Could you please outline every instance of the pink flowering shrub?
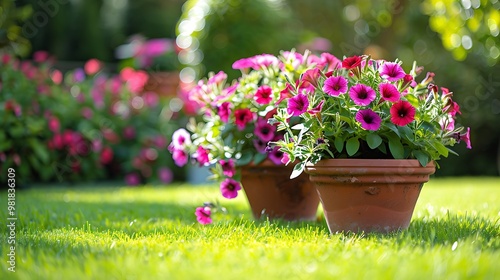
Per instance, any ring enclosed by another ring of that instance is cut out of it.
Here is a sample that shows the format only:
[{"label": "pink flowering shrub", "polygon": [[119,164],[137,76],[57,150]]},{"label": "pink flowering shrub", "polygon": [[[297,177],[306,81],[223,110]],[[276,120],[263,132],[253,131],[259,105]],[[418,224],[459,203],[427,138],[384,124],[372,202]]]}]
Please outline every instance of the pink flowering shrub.
[{"label": "pink flowering shrub", "polygon": [[131,185],[157,181],[167,184],[173,180],[172,168],[176,166],[166,151],[170,137],[177,126],[177,112],[173,112],[168,108],[170,100],[151,92],[144,92],[143,88],[148,79],[147,72],[126,68],[118,75],[110,75],[103,72],[103,63],[95,59],[89,60],[82,69],[77,69],[64,74],[47,63],[48,55],[35,54],[35,63],[20,61],[4,53],[0,66],[0,127],[0,171],[10,167],[15,167],[20,180],[29,181],[120,179]]},{"label": "pink flowering shrub", "polygon": [[453,152],[449,147],[464,140],[470,150],[470,128],[465,129],[455,123],[455,118],[460,112],[459,106],[452,98],[453,94],[446,88],[432,84],[434,73],[429,73],[420,83],[415,79],[423,70],[415,65],[406,73],[398,61],[374,60],[367,56],[352,56],[328,65],[318,65],[308,70],[296,81],[287,85],[289,99],[281,103],[276,115],[269,122],[278,125],[278,130],[287,132],[283,138],[272,143],[287,157],[283,160],[286,164],[297,162],[292,177],[299,176],[307,163],[315,163],[324,158],[375,158],[418,159],[422,167]]}]

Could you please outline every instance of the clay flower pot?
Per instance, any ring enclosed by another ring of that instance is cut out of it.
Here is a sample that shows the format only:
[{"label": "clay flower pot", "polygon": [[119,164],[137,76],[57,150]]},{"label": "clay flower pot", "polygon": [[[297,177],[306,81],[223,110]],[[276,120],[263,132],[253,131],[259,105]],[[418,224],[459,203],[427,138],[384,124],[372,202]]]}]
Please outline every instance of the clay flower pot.
[{"label": "clay flower pot", "polygon": [[241,182],[252,211],[254,218],[258,219],[268,217],[271,219],[282,219],[290,221],[315,221],[319,202],[319,198],[315,188],[309,179],[306,173],[294,179],[289,179],[293,166],[276,165],[267,160],[258,165],[251,165],[243,166],[241,170]]},{"label": "clay flower pot", "polygon": [[429,180],[429,176],[435,172],[435,166],[433,162],[429,163],[426,167],[422,167],[417,160],[369,159],[329,159],[319,161],[318,164],[306,166],[306,170],[318,191],[330,232],[376,232],[387,233],[408,228],[415,206],[423,184]]}]

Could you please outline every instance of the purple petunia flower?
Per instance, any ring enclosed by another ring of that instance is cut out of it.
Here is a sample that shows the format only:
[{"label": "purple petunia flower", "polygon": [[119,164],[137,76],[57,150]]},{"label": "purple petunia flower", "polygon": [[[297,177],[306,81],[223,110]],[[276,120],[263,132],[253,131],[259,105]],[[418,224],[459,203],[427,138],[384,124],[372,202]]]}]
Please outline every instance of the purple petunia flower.
[{"label": "purple petunia flower", "polygon": [[280,151],[278,146],[275,146],[271,152],[269,153],[268,158],[276,165],[283,165],[282,160],[284,153],[281,151]]},{"label": "purple petunia flower", "polygon": [[381,85],[380,83],[379,89],[381,96],[382,99],[386,101],[395,102],[399,100],[400,96],[400,94],[396,87],[393,84],[389,83],[382,83]]},{"label": "purple petunia flower", "polygon": [[331,96],[338,96],[347,92],[347,79],[341,76],[332,76],[327,79],[326,79],[323,87],[323,91],[326,93]]},{"label": "purple petunia flower", "polygon": [[233,159],[230,159],[226,160],[219,160],[219,164],[221,165],[223,172],[224,175],[228,177],[232,177],[234,176],[236,172],[234,160]]},{"label": "purple petunia flower", "polygon": [[241,190],[241,186],[239,182],[229,178],[226,178],[225,180],[221,182],[220,186],[220,190],[223,196],[224,197],[228,199],[232,199],[237,197],[239,189],[240,190]]},{"label": "purple petunia flower", "polygon": [[267,142],[273,139],[275,130],[275,127],[268,123],[266,119],[260,118],[256,123],[254,133],[258,138],[264,142]]},{"label": "purple petunia flower", "polygon": [[259,104],[264,105],[265,105],[269,104],[272,100],[272,88],[266,85],[262,85],[264,86],[259,87],[257,91],[254,96],[255,101]]},{"label": "purple petunia flower", "polygon": [[376,95],[375,91],[370,87],[366,85],[362,84],[358,84],[350,88],[349,95],[356,105],[362,106],[366,106],[368,105],[375,99]]},{"label": "purple petunia flower", "polygon": [[301,93],[299,93],[299,94],[289,99],[288,102],[287,112],[292,115],[294,116],[298,116],[307,111],[309,105],[309,101],[306,95]]},{"label": "purple petunia flower", "polygon": [[381,77],[388,80],[389,81],[394,82],[399,80],[402,78],[404,78],[406,74],[402,68],[398,63],[390,62],[385,62],[387,63],[383,63],[379,70]]},{"label": "purple petunia flower", "polygon": [[367,110],[361,110],[356,113],[355,119],[359,122],[361,123],[362,128],[366,129],[367,130],[371,130],[375,131],[379,129],[381,124],[381,119],[379,115],[370,109],[365,109]]},{"label": "purple petunia flower", "polygon": [[207,206],[205,207],[197,207],[195,211],[195,214],[198,222],[201,224],[205,225],[210,224],[212,223],[211,212],[211,208]]},{"label": "purple petunia flower", "polygon": [[256,138],[258,139],[254,139],[253,142],[255,148],[257,152],[262,154],[266,153],[267,144],[268,143],[261,140],[262,139]]}]

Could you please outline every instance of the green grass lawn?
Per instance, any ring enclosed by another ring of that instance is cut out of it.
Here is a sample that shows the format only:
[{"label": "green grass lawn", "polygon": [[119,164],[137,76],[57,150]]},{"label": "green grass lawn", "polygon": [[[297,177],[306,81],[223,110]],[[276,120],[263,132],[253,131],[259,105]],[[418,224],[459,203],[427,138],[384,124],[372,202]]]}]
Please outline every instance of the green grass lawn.
[{"label": "green grass lawn", "polygon": [[[124,187],[97,186],[37,188],[16,191],[17,230],[16,239],[16,272],[8,272],[8,229],[2,225],[0,279],[262,279],[500,279],[500,178],[435,178],[423,187],[409,230],[388,235],[370,234],[344,234],[330,235],[323,218],[317,222],[301,223],[254,221],[243,194],[233,201],[221,200],[230,213],[214,216],[215,223],[207,226],[197,225],[194,213],[195,207],[206,201],[221,197],[216,186],[195,187],[183,185],[168,186]],[[1,221],[7,221],[7,191],[3,189],[0,195]]]}]

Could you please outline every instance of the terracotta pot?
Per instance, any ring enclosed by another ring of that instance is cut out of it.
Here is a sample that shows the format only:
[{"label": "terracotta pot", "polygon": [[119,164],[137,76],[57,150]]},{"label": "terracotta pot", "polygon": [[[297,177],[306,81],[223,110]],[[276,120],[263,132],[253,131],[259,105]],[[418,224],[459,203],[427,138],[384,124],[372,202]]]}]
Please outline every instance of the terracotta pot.
[{"label": "terracotta pot", "polygon": [[282,219],[292,221],[306,220],[311,221],[316,220],[316,216],[319,203],[319,198],[313,185],[309,180],[307,174],[303,174],[297,178],[293,179],[289,179],[294,166],[278,166],[267,160],[258,165],[250,165],[241,167],[242,173],[241,182],[251,208],[254,218],[259,219],[263,217],[268,217],[271,219]]},{"label": "terracotta pot", "polygon": [[423,184],[429,180],[429,176],[435,172],[435,166],[433,162],[429,163],[426,167],[422,167],[417,160],[369,159],[330,159],[321,161],[314,165],[306,166],[306,170],[318,191],[330,232],[333,233],[345,231],[358,232],[377,232],[388,233],[393,231],[407,229]]}]

